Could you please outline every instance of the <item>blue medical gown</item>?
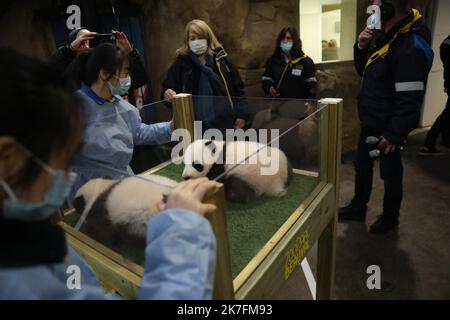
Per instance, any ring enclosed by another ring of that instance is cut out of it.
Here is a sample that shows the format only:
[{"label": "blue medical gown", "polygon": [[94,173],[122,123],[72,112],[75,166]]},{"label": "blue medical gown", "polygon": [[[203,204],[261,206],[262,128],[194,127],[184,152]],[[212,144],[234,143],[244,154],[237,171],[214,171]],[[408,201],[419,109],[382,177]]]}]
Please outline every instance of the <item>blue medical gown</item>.
[{"label": "blue medical gown", "polygon": [[[171,300],[199,300],[212,298],[213,284],[216,255],[216,242],[210,225],[207,220],[192,212],[177,209],[162,212],[149,222],[146,253],[145,270],[141,284],[140,299]],[[28,300],[43,299],[66,299],[89,300],[120,299],[112,294],[105,293],[101,287],[93,271],[79,255],[69,248],[68,254],[63,263],[54,265],[43,265],[32,267],[12,269],[0,269],[0,299]],[[68,279],[72,274],[67,274],[68,266],[79,266],[81,273],[81,290],[70,290],[67,286]]]},{"label": "blue medical gown", "polygon": [[[131,176],[133,173],[129,165],[132,160],[134,145],[155,145],[169,143],[171,139],[172,130],[169,122],[160,123],[149,125],[142,123],[138,109],[119,96],[114,96],[113,101],[107,101],[96,95],[87,85],[83,84],[81,89],[77,93],[82,109],[83,118],[85,127],[81,149],[78,153],[72,170],[78,174],[69,197],[70,204],[78,189],[92,179],[100,178],[121,179],[126,175],[112,169],[128,172]],[[104,166],[113,168],[107,170]]]}]

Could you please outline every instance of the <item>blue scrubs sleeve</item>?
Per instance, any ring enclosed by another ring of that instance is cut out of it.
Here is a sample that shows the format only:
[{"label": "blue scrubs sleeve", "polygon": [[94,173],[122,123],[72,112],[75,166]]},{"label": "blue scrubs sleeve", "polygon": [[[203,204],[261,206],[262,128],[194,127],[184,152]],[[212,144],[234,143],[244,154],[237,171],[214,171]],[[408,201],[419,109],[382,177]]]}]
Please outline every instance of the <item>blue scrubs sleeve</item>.
[{"label": "blue scrubs sleeve", "polygon": [[133,108],[131,117],[133,118],[131,120],[132,124],[134,145],[158,145],[165,144],[171,142],[172,131],[170,122],[165,122],[147,125],[148,124],[143,123],[138,111],[136,108]]},{"label": "blue scrubs sleeve", "polygon": [[213,284],[216,260],[216,240],[209,222],[197,214],[183,210],[177,209],[162,212],[149,222],[148,227],[145,270],[141,285],[140,299],[175,300],[199,300],[212,299]]}]

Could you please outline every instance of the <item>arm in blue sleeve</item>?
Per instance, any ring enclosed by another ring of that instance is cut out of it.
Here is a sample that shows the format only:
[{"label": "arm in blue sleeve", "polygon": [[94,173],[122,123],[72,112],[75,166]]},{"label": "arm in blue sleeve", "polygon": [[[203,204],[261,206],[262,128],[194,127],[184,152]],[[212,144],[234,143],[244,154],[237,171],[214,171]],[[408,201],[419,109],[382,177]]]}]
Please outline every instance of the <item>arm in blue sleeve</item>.
[{"label": "arm in blue sleeve", "polygon": [[216,240],[209,222],[201,216],[185,210],[178,209],[162,212],[149,222],[148,226],[145,271],[141,286],[140,299],[175,300],[199,300],[212,299],[213,283],[216,260]]},{"label": "arm in blue sleeve", "polygon": [[171,140],[172,131],[170,122],[159,123],[148,125],[141,122],[135,133],[134,140],[136,145],[159,145],[169,143]]},{"label": "arm in blue sleeve", "polygon": [[171,140],[172,130],[170,122],[164,122],[153,124],[148,125],[142,122],[142,120],[137,109],[135,107],[132,111],[132,120],[131,118],[133,129],[133,139],[135,145],[159,145],[169,143]]}]

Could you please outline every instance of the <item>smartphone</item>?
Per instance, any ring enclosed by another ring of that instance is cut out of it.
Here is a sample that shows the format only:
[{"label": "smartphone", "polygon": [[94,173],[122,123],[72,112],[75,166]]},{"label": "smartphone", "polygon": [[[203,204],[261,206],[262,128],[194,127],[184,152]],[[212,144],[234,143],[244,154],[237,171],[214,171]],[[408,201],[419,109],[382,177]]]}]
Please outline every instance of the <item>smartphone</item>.
[{"label": "smartphone", "polygon": [[114,35],[111,33],[106,33],[104,34],[97,34],[95,38],[90,40],[89,44],[90,48],[94,48],[98,46],[103,43],[115,43],[116,39]]}]

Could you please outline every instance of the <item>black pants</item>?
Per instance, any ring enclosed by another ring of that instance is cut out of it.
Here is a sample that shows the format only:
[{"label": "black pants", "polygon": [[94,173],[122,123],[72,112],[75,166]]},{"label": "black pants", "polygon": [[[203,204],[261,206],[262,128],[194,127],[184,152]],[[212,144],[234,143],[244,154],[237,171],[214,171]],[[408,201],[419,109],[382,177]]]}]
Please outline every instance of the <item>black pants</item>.
[{"label": "black pants", "polygon": [[425,147],[433,149],[440,134],[444,134],[450,132],[450,97],[447,102],[446,107],[441,115],[439,116],[431,129],[428,134],[425,143]]},{"label": "black pants", "polygon": [[[385,188],[383,207],[383,214],[388,218],[398,219],[403,195],[402,178],[403,180],[403,168],[400,151],[398,150],[388,155],[382,154],[379,159],[380,167],[380,173],[381,177],[384,181],[384,190]],[[363,207],[369,202],[372,190],[373,174],[373,169],[375,160],[370,158],[369,153],[377,147],[366,144],[366,137],[371,136],[380,137],[381,133],[367,129],[362,128],[355,163],[355,195],[351,205],[358,207]]]}]

